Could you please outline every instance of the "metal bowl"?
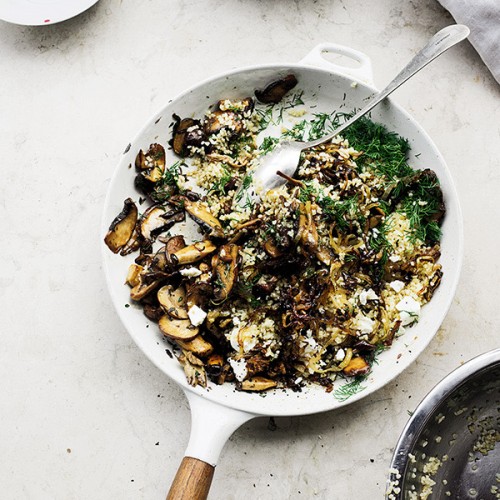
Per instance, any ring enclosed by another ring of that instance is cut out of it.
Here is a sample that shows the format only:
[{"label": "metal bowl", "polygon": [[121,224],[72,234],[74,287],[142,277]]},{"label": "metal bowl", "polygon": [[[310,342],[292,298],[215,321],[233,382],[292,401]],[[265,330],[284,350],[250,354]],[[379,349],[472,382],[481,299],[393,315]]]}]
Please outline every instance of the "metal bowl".
[{"label": "metal bowl", "polygon": [[496,446],[500,439],[500,349],[496,349],[473,359],[451,373],[430,392],[419,405],[404,429],[397,444],[392,461],[386,499],[463,499],[486,500],[500,498],[500,445]]}]

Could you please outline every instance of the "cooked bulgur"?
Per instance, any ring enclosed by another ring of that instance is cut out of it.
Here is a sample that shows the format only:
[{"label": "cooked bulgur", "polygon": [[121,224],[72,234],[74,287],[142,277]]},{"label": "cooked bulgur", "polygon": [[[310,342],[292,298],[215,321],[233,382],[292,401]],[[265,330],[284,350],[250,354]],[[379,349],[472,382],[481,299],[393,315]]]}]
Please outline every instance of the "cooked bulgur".
[{"label": "cooked bulgur", "polygon": [[[295,177],[279,188],[261,194],[259,202],[234,203],[239,187],[247,183],[260,157],[273,149],[279,139],[268,135],[268,126],[278,124],[285,108],[296,121],[282,131],[282,138],[308,139],[322,136],[343,117],[338,114],[316,114],[297,122],[306,112],[296,94],[280,104],[258,105],[252,99],[222,100],[200,120],[176,118],[171,146],[183,159],[168,165],[164,158],[161,180],[143,191],[170,217],[171,213],[185,212],[201,226],[206,254],[194,248],[192,257],[185,257],[192,249],[182,240],[179,251],[173,225],[169,238],[161,235],[167,228],[153,228],[149,241],[141,240],[141,227],[146,224],[144,216],[137,223],[140,277],[130,286],[150,289],[138,299],[144,303],[147,316],[159,321],[163,334],[181,348],[180,359],[192,384],[206,383],[205,371],[215,384],[234,380],[238,389],[258,390],[276,386],[298,388],[313,381],[332,391],[334,379],[366,376],[377,352],[390,346],[409,327],[418,321],[422,306],[430,300],[441,279],[439,225],[444,214],[444,204],[438,180],[432,170],[414,171],[407,164],[408,142],[366,118],[356,123],[341,137],[303,153]],[[193,325],[176,308],[174,312],[157,299],[156,289],[168,285],[182,296],[182,306],[187,312],[195,306],[208,314],[199,325]],[[211,345],[201,353],[194,346],[196,338]],[[172,322],[182,322],[183,338],[178,338]],[[138,177],[151,171],[151,161],[139,170]],[[156,238],[166,244],[158,250],[152,246]],[[195,367],[200,376],[192,376]]]}]

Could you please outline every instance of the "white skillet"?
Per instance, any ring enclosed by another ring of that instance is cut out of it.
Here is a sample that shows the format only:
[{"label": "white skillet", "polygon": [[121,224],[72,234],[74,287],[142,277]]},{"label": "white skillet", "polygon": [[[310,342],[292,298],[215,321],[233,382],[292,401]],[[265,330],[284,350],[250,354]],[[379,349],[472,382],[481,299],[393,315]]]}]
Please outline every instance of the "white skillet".
[{"label": "white skillet", "polygon": [[[412,117],[389,99],[372,111],[372,118],[408,139],[411,145],[410,165],[417,169],[431,168],[438,174],[445,197],[447,212],[443,225],[442,252],[443,279],[431,302],[424,307],[419,323],[413,327],[388,350],[380,355],[369,376],[362,384],[364,389],[345,400],[319,387],[312,387],[300,392],[274,390],[263,395],[235,391],[231,383],[220,386],[210,383],[208,389],[188,386],[181,365],[165,353],[167,348],[156,325],[147,320],[139,306],[123,307],[129,300],[129,288],[123,284],[127,269],[135,256],[125,258],[112,254],[103,243],[103,260],[111,297],[122,322],[138,346],[157,367],[183,388],[190,404],[192,415],[191,435],[184,458],[167,498],[206,498],[213,471],[225,442],[236,429],[248,420],[260,416],[294,416],[332,410],[361,399],[382,387],[408,367],[424,349],[438,330],[451,304],[459,278],[463,249],[463,227],[458,197],[449,171],[443,159],[430,138]],[[314,106],[313,112],[331,112],[336,109],[348,111],[362,107],[363,100],[375,92],[370,59],[365,54],[343,46],[326,43],[317,46],[297,64],[277,64],[238,69],[209,79],[183,93],[168,104],[146,124],[126,149],[111,181],[104,208],[102,231],[103,239],[111,221],[120,211],[126,198],[131,196],[137,200],[139,196],[133,189],[134,170],[130,167],[139,149],[145,149],[153,142],[168,143],[172,114],[201,117],[210,105],[222,98],[235,98],[253,95],[253,91],[288,73],[294,73],[299,81],[298,88],[304,90],[304,101]],[[327,53],[348,57],[357,63],[357,67],[349,68],[327,61],[323,56]],[[167,150],[167,162],[171,163],[176,160],[172,151]]]}]

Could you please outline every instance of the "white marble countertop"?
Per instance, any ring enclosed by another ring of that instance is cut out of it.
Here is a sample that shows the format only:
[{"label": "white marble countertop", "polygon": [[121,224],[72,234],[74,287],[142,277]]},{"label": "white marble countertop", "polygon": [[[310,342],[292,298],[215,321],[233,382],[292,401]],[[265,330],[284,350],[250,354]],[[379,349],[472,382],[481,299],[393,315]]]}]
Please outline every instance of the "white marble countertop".
[{"label": "white marble countertop", "polygon": [[[108,182],[126,144],[148,118],[182,89],[226,69],[260,63],[297,61],[319,42],[337,42],[364,51],[372,58],[377,86],[384,86],[434,32],[454,21],[434,0],[419,2],[343,0],[339,1],[239,0],[102,0],[83,15],[58,25],[33,28],[0,23],[0,127],[1,173],[0,221],[2,233],[0,386],[2,402],[0,412],[0,498],[5,499],[162,499],[181,459],[189,431],[189,410],[184,394],[144,357],[124,330],[112,306],[102,273],[99,234],[101,211]],[[224,449],[211,492],[212,499],[308,499],[381,498],[393,449],[410,413],[429,390],[451,370],[476,355],[498,346],[500,323],[498,293],[500,280],[498,223],[500,179],[500,89],[468,42],[449,51],[396,93],[394,99],[414,115],[432,137],[454,173],[463,208],[466,238],[464,267],[455,302],[435,339],[407,371],[384,389],[341,411],[299,418],[277,418],[274,431],[266,418],[252,421],[236,432]]]}]

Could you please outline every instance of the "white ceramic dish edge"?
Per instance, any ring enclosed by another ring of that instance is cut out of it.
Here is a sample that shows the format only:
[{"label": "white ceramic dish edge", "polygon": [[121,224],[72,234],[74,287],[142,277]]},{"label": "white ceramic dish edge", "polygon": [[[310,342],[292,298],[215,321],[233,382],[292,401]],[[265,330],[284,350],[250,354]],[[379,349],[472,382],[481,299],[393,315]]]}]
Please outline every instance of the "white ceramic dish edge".
[{"label": "white ceramic dish edge", "polygon": [[0,19],[9,23],[28,26],[45,26],[61,22],[67,20],[76,16],[87,10],[99,1],[97,0],[56,0],[48,1],[40,0],[36,1],[30,0],[0,0]]}]

